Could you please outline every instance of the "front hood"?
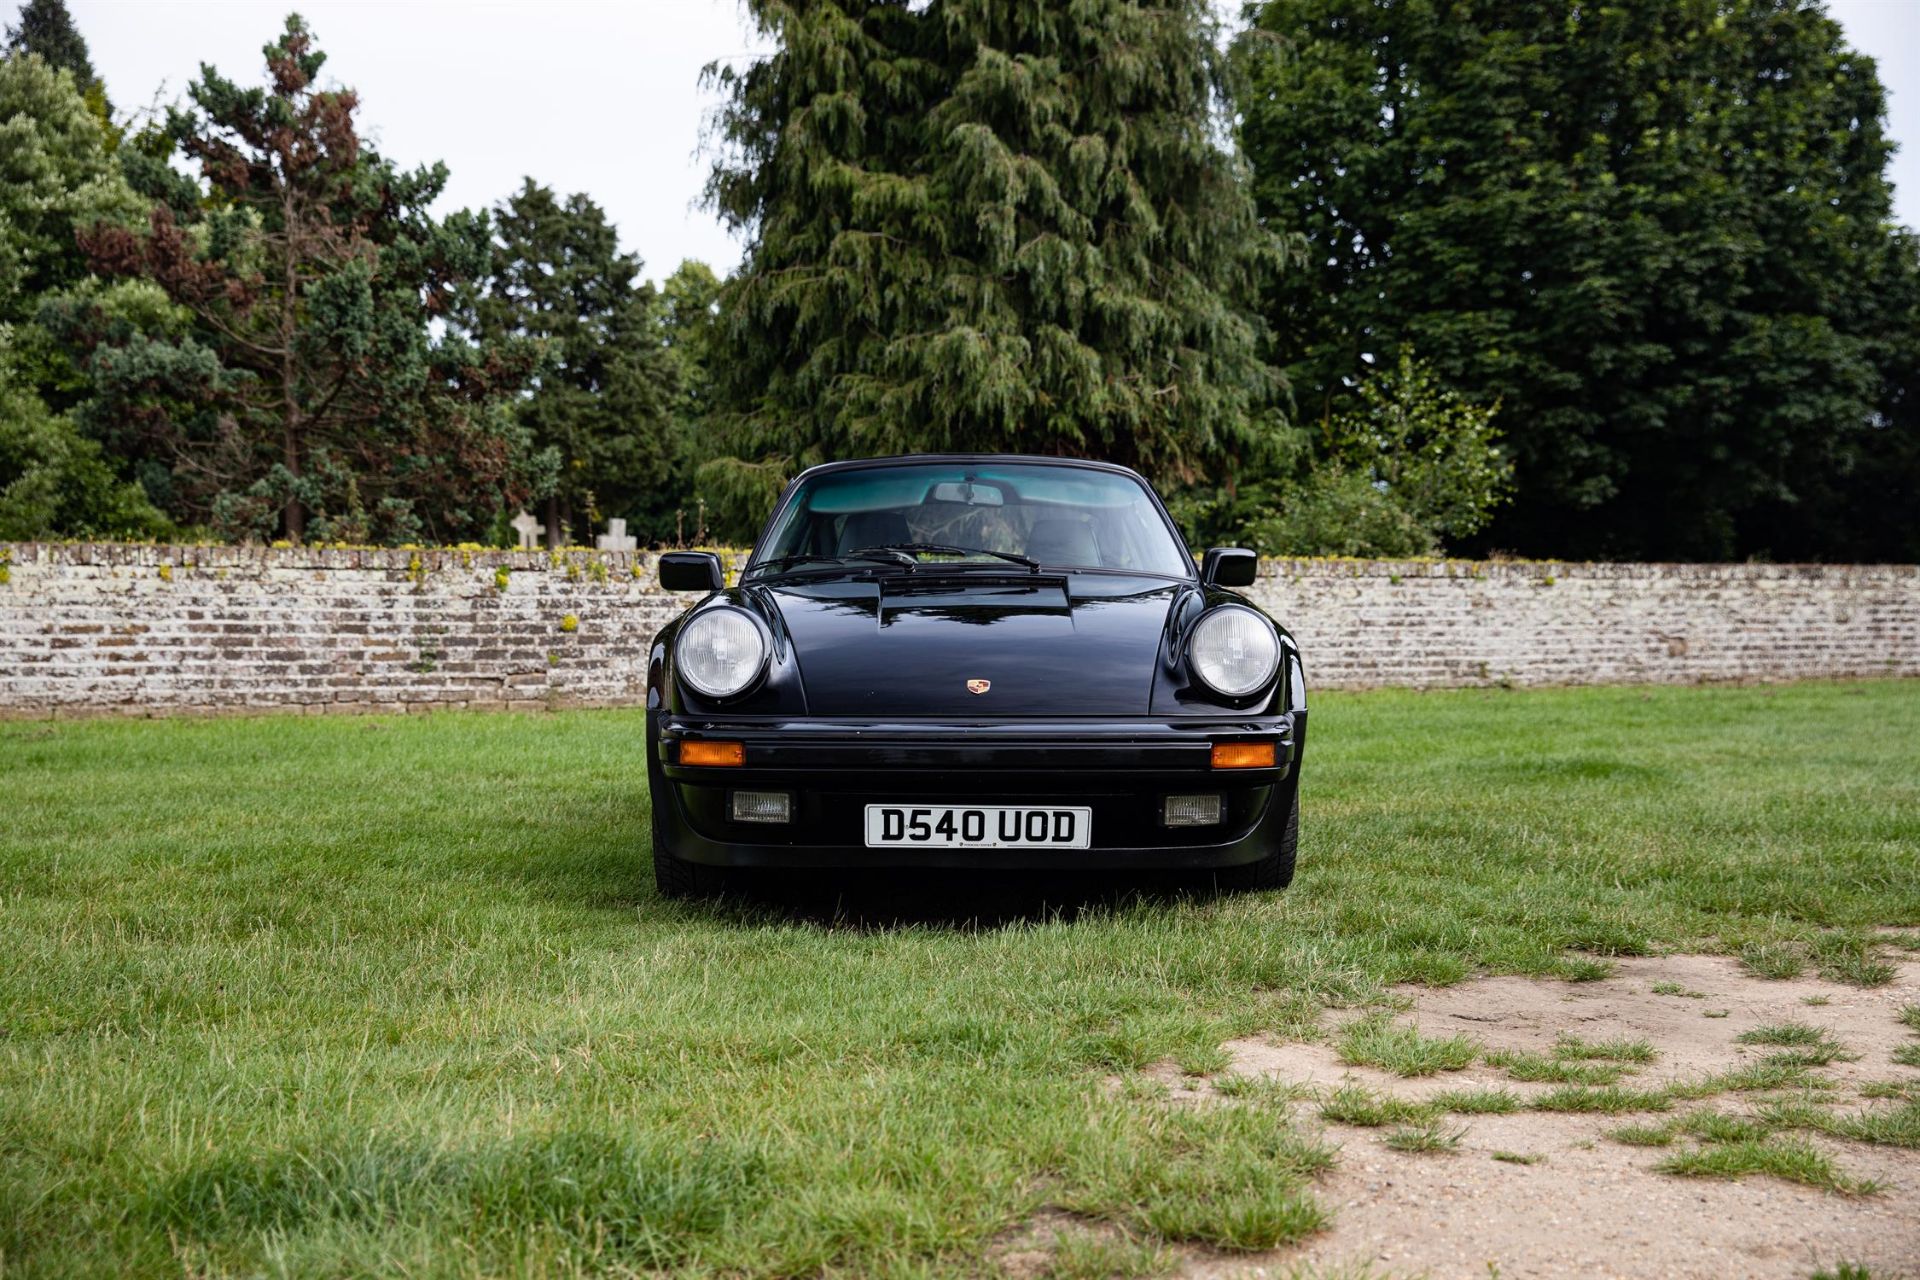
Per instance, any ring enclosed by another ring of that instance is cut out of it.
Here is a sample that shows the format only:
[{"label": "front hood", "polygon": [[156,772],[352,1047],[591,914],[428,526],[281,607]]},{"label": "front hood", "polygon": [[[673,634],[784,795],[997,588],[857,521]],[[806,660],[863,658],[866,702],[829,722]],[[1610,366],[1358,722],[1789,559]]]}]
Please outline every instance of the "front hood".
[{"label": "front hood", "polygon": [[[795,654],[809,714],[881,717],[1135,716],[1148,714],[1170,608],[1190,586],[1161,579],[1099,574],[1033,575],[961,571],[938,574],[891,575],[876,579],[786,583],[756,590],[762,605],[777,612]],[[983,693],[969,692],[969,681],[989,682]]]}]

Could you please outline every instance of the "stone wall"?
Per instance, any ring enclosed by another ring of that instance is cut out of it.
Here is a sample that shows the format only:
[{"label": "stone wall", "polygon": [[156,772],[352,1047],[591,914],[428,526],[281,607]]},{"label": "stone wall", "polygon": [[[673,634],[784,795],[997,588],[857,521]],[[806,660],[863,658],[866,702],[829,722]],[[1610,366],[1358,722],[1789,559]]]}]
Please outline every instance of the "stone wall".
[{"label": "stone wall", "polygon": [[[275,710],[307,712],[622,705],[643,701],[645,641],[689,600],[659,591],[652,554],[0,544],[0,715],[178,714]],[[1657,682],[1920,674],[1920,567],[1302,561],[1268,561],[1252,594],[1301,639],[1314,687]]]}]

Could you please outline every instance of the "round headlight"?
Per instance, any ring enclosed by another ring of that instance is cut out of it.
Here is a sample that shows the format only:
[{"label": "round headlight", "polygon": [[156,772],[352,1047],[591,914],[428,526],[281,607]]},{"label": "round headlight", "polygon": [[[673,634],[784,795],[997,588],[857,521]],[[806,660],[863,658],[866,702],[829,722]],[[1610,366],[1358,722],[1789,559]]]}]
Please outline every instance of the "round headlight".
[{"label": "round headlight", "polygon": [[1194,673],[1213,691],[1231,698],[1243,697],[1265,686],[1275,674],[1280,653],[1276,631],[1263,617],[1246,608],[1224,606],[1208,611],[1195,626],[1187,648]]},{"label": "round headlight", "polygon": [[758,677],[765,664],[768,650],[763,630],[750,615],[737,608],[725,607],[705,610],[688,621],[681,630],[676,645],[676,662],[679,673],[697,692],[712,698],[724,698],[743,691]]}]

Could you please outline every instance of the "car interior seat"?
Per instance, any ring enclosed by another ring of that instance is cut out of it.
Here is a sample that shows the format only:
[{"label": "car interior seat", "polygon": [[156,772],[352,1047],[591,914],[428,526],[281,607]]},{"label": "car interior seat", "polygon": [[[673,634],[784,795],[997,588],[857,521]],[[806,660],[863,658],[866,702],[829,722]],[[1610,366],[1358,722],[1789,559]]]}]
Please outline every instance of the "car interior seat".
[{"label": "car interior seat", "polygon": [[1096,539],[1090,526],[1080,521],[1056,518],[1036,520],[1029,533],[1024,554],[1040,563],[1079,566],[1099,566],[1101,562]]},{"label": "car interior seat", "polygon": [[894,510],[854,512],[846,517],[839,535],[836,554],[843,555],[866,548],[911,543],[915,541],[905,516]]}]

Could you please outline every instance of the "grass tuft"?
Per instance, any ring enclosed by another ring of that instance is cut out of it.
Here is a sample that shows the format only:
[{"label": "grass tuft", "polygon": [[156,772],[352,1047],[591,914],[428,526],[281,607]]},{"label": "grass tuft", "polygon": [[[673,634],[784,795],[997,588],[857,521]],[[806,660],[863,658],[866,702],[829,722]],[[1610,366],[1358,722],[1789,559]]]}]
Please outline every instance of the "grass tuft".
[{"label": "grass tuft", "polygon": [[1612,976],[1616,966],[1612,961],[1582,956],[1574,956],[1561,959],[1553,971],[1569,982],[1582,983],[1603,980]]},{"label": "grass tuft", "polygon": [[1408,1153],[1437,1153],[1455,1151],[1465,1129],[1448,1129],[1435,1119],[1420,1124],[1397,1126],[1388,1130],[1381,1141],[1390,1149]]},{"label": "grass tuft", "polygon": [[1392,1124],[1427,1121],[1435,1116],[1435,1107],[1367,1089],[1363,1086],[1350,1084],[1335,1090],[1322,1101],[1318,1111],[1322,1118],[1332,1122],[1361,1127],[1376,1127]]},{"label": "grass tuft", "polygon": [[1228,1073],[1212,1079],[1211,1083],[1216,1093],[1223,1097],[1256,1103],[1261,1105],[1282,1106],[1312,1096],[1312,1086],[1285,1080],[1276,1076],[1239,1073]]},{"label": "grass tuft", "polygon": [[1875,1100],[1911,1100],[1920,1099],[1920,1082],[1908,1081],[1871,1081],[1859,1085],[1859,1092],[1862,1097]]},{"label": "grass tuft", "polygon": [[1877,941],[1872,935],[1848,931],[1835,931],[1819,935],[1812,944],[1813,955],[1822,977],[1829,980],[1865,988],[1877,988],[1891,983],[1897,975],[1897,969],[1892,963],[1879,959]]},{"label": "grass tuft", "polygon": [[1486,1089],[1464,1089],[1437,1092],[1428,1099],[1429,1105],[1442,1111],[1460,1114],[1508,1114],[1521,1110],[1521,1100],[1510,1090],[1502,1088]]},{"label": "grass tuft", "polygon": [[1126,1231],[1238,1250],[1268,1249],[1299,1239],[1324,1225],[1327,1215],[1308,1190],[1307,1181],[1332,1166],[1332,1148],[1295,1130],[1281,1111],[1244,1107],[1186,1108],[1154,1107],[1100,1118],[1094,1142],[1077,1143],[1065,1162],[1067,1183],[1056,1194],[1056,1203],[1068,1211],[1104,1220]]},{"label": "grass tuft", "polygon": [[1564,1034],[1557,1039],[1553,1056],[1563,1061],[1577,1061],[1598,1060],[1640,1064],[1652,1063],[1658,1056],[1652,1044],[1645,1039],[1631,1039],[1619,1038],[1603,1041],[1588,1041],[1576,1035]]},{"label": "grass tuft", "polygon": [[1920,1101],[1909,1100],[1902,1106],[1890,1108],[1876,1108],[1839,1116],[1829,1115],[1822,1126],[1823,1131],[1835,1136],[1880,1145],[1909,1149],[1920,1149]]},{"label": "grass tuft", "polygon": [[1739,1034],[1735,1041],[1742,1044],[1776,1046],[1810,1046],[1822,1043],[1828,1034],[1823,1030],[1804,1023],[1787,1022],[1760,1026]]},{"label": "grass tuft", "polygon": [[1699,1111],[1687,1115],[1676,1121],[1675,1128],[1706,1143],[1721,1143],[1755,1141],[1767,1137],[1773,1130],[1773,1126],[1762,1120],[1710,1111]]},{"label": "grass tuft", "polygon": [[1760,1062],[1761,1067],[1789,1070],[1825,1066],[1837,1061],[1856,1061],[1859,1056],[1832,1039],[1827,1031],[1796,1021],[1761,1026],[1742,1033],[1735,1038],[1737,1042],[1750,1045],[1787,1046],[1787,1051],[1766,1055]]},{"label": "grass tuft", "polygon": [[1045,1280],[1107,1280],[1111,1277],[1154,1277],[1171,1275],[1179,1269],[1181,1258],[1175,1251],[1163,1244],[1126,1235],[1086,1231],[1057,1233],[1043,1273]]},{"label": "grass tuft", "polygon": [[1900,1021],[1910,1029],[1920,1033],[1920,1004],[1909,1004],[1902,1007],[1898,1015]]},{"label": "grass tuft", "polygon": [[1705,999],[1707,993],[1688,989],[1679,983],[1670,981],[1654,982],[1649,989],[1653,994],[1667,996],[1695,999]]},{"label": "grass tuft", "polygon": [[1694,1097],[1719,1092],[1758,1092],[1784,1090],[1824,1090],[1836,1087],[1831,1079],[1813,1074],[1806,1064],[1787,1054],[1774,1054],[1754,1063],[1711,1076],[1693,1085],[1677,1084],[1669,1088],[1677,1096]]},{"label": "grass tuft", "polygon": [[1404,1077],[1428,1076],[1443,1071],[1457,1071],[1471,1065],[1480,1055],[1480,1045],[1466,1036],[1424,1037],[1414,1027],[1396,1023],[1388,1015],[1370,1015],[1347,1024],[1340,1035],[1340,1059],[1348,1064],[1374,1066]]},{"label": "grass tuft", "polygon": [[1671,1100],[1666,1092],[1657,1090],[1636,1090],[1613,1086],[1594,1088],[1578,1086],[1562,1086],[1537,1097],[1533,1103],[1534,1109],[1557,1112],[1584,1113],[1620,1113],[1642,1111],[1665,1111],[1671,1108]]},{"label": "grass tuft", "polygon": [[1513,1080],[1528,1083],[1556,1083],[1595,1086],[1612,1084],[1625,1076],[1627,1069],[1622,1065],[1565,1061],[1537,1053],[1513,1050],[1503,1050],[1485,1054],[1485,1061],[1490,1065],[1505,1070]]},{"label": "grass tuft", "polygon": [[1672,1125],[1628,1125],[1608,1131],[1607,1136],[1613,1140],[1628,1145],[1650,1147],[1664,1147],[1672,1144],[1676,1134]]},{"label": "grass tuft", "polygon": [[1806,957],[1800,948],[1788,943],[1750,943],[1741,949],[1739,956],[1743,968],[1755,977],[1771,980],[1789,980],[1800,976],[1806,968]]},{"label": "grass tuft", "polygon": [[1920,1044],[1911,1043],[1896,1047],[1892,1053],[1891,1058],[1893,1064],[1912,1067],[1920,1067]]},{"label": "grass tuft", "polygon": [[1671,1155],[1655,1166],[1657,1171],[1681,1176],[1735,1178],[1761,1174],[1849,1195],[1875,1194],[1881,1185],[1870,1180],[1858,1180],[1842,1175],[1830,1159],[1802,1140],[1776,1137],[1708,1146]]}]

